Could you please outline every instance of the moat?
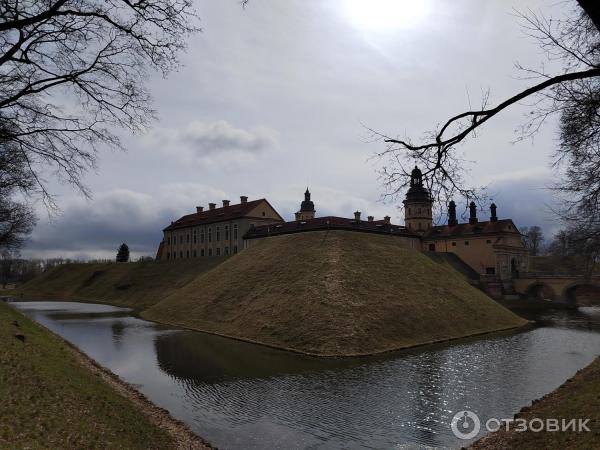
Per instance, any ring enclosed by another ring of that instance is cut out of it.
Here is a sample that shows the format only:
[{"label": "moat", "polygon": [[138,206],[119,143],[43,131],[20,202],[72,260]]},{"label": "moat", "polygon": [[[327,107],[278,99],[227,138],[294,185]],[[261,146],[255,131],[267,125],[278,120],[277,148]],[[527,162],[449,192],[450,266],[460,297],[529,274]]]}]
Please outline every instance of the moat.
[{"label": "moat", "polygon": [[104,305],[60,302],[14,302],[14,306],[63,337],[138,389],[217,447],[225,449],[410,448],[421,446],[459,448],[469,443],[453,437],[449,423],[455,411],[471,409],[482,418],[509,418],[523,406],[551,391],[600,354],[600,307],[588,307],[573,311],[545,312],[529,318],[537,320],[537,325],[524,331],[498,334],[486,338],[457,341],[451,344],[431,346],[369,358],[351,359],[328,359],[312,358],[197,332],[172,329],[133,317],[127,309]]}]

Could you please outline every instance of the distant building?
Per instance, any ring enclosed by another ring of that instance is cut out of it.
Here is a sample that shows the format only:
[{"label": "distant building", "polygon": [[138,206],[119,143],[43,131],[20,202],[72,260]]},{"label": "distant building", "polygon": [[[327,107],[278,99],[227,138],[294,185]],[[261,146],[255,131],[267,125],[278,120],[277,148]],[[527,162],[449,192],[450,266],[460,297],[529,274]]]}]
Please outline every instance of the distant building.
[{"label": "distant building", "polygon": [[164,229],[164,236],[157,253],[157,259],[168,260],[189,258],[231,255],[263,239],[278,235],[327,230],[343,230],[386,235],[401,239],[407,247],[424,251],[453,253],[479,274],[507,280],[528,269],[528,252],[523,243],[519,231],[511,219],[498,219],[496,204],[490,206],[491,216],[489,221],[478,221],[476,204],[471,201],[469,223],[458,223],[455,202],[451,201],[448,208],[448,224],[433,226],[432,211],[433,202],[430,191],[424,186],[422,173],[416,166],[411,173],[410,185],[403,203],[405,212],[405,226],[392,224],[389,215],[378,221],[372,215],[362,220],[360,211],[354,212],[354,219],[335,216],[318,217],[308,187],[294,221],[286,222],[266,199],[249,201],[243,195],[239,204],[233,205],[227,200],[223,200],[223,206],[217,209],[215,203],[210,203],[208,211],[198,206],[195,213],[184,216]]},{"label": "distant building", "polygon": [[417,233],[421,236],[423,250],[454,253],[480,274],[497,276],[502,279],[508,279],[528,269],[528,252],[523,243],[519,231],[511,219],[498,220],[496,204],[490,206],[491,216],[489,221],[478,221],[476,204],[472,201],[469,206],[470,217],[468,223],[459,224],[456,215],[456,205],[454,201],[449,201],[448,214],[448,221],[446,225],[432,226],[432,199],[429,191],[423,184],[421,171],[416,167],[412,170],[410,186],[404,201],[405,222],[408,229]]},{"label": "distant building", "polygon": [[295,213],[295,218],[298,222],[298,220],[309,220],[314,218],[316,213],[313,201],[311,201],[311,195],[309,191],[308,186],[304,194],[305,198],[301,205],[300,210]]},{"label": "distant building", "polygon": [[231,205],[229,200],[222,200],[222,207],[217,208],[215,203],[210,203],[207,211],[201,206],[196,207],[196,212],[182,217],[172,223],[163,230],[163,239],[159,246],[156,258],[162,260],[171,260],[200,257],[225,256],[236,253],[243,248],[243,236],[251,228],[259,225],[284,222],[282,218],[266,199],[248,201],[247,196],[240,196],[240,203]]}]

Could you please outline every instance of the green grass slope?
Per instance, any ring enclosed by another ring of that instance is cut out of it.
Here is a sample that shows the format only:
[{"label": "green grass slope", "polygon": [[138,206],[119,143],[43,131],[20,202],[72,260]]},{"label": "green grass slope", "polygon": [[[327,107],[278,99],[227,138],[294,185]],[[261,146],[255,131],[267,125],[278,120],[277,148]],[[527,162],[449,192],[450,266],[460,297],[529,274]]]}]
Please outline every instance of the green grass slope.
[{"label": "green grass slope", "polygon": [[448,266],[434,262],[419,252],[404,248],[395,237],[340,231],[330,231],[277,236],[259,242],[190,282],[141,314],[144,318],[317,355],[350,355],[369,354],[520,326],[527,323],[468,284],[464,277]]},{"label": "green grass slope", "polygon": [[[167,433],[151,423],[131,402],[117,393],[106,383],[79,363],[73,350],[57,337],[0,301],[0,449],[176,449],[175,443]],[[14,337],[18,332],[25,337],[24,343]],[[13,324],[18,320],[18,327]]]},{"label": "green grass slope", "polygon": [[220,258],[199,258],[192,260],[165,262],[146,261],[133,263],[67,264],[58,266],[37,277],[20,287],[14,295],[21,296],[25,299],[43,300],[54,299],[68,301],[88,301],[130,307],[138,311],[145,309],[171,294],[203,273],[213,268],[224,260]]}]

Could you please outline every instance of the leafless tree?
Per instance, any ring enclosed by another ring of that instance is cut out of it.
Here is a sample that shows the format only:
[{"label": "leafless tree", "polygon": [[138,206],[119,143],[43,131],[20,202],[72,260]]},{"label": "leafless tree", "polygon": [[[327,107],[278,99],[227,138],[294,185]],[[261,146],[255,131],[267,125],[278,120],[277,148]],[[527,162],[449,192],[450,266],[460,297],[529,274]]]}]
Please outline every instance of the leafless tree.
[{"label": "leafless tree", "polygon": [[35,190],[51,208],[55,205],[53,194],[48,190],[47,177],[57,177],[89,195],[81,176],[96,165],[98,149],[102,146],[121,147],[115,129],[124,128],[135,133],[145,131],[154,115],[150,95],[145,84],[149,73],[156,70],[165,75],[178,65],[178,53],[185,48],[186,38],[197,29],[192,0],[0,0],[0,145],[11,145],[17,158],[26,162],[24,180],[34,180]]},{"label": "leafless tree", "polygon": [[538,256],[540,252],[544,238],[545,240],[541,227],[537,226],[532,226],[530,227],[523,227],[519,229],[522,236],[524,245],[528,248],[531,256]]},{"label": "leafless tree", "polygon": [[15,199],[15,194],[28,194],[35,188],[35,181],[31,175],[25,158],[13,143],[4,142],[0,138],[0,251],[5,259],[20,248],[35,224],[35,218],[31,206]]},{"label": "leafless tree", "polygon": [[409,138],[400,139],[371,130],[388,145],[377,156],[385,162],[381,174],[387,195],[395,196],[404,190],[410,179],[410,170],[415,161],[419,164],[436,200],[443,204],[456,194],[469,198],[478,197],[477,189],[467,186],[464,176],[464,166],[456,147],[470,136],[474,136],[480,127],[505,109],[525,99],[534,101],[535,110],[522,127],[520,137],[532,136],[551,115],[560,114],[560,132],[561,144],[554,157],[553,162],[557,168],[565,168],[565,178],[557,188],[569,197],[571,211],[575,211],[583,202],[594,205],[597,212],[600,193],[600,59],[600,2],[592,0],[577,0],[573,14],[564,18],[551,20],[539,15],[529,14],[518,15],[526,32],[537,40],[549,59],[563,61],[562,73],[553,74],[522,68],[530,78],[537,78],[537,83],[494,106],[488,105],[488,94],[483,96],[480,109],[467,111],[451,117],[435,130],[427,134],[423,141],[417,142]]}]

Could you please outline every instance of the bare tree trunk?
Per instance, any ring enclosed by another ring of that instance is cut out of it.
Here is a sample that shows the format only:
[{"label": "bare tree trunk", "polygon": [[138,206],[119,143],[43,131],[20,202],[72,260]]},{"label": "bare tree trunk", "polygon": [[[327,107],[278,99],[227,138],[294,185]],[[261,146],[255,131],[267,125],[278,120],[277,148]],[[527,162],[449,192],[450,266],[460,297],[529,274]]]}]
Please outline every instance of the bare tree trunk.
[{"label": "bare tree trunk", "polygon": [[597,0],[576,0],[580,6],[586,13],[590,18],[598,30],[600,31],[600,2]]}]

